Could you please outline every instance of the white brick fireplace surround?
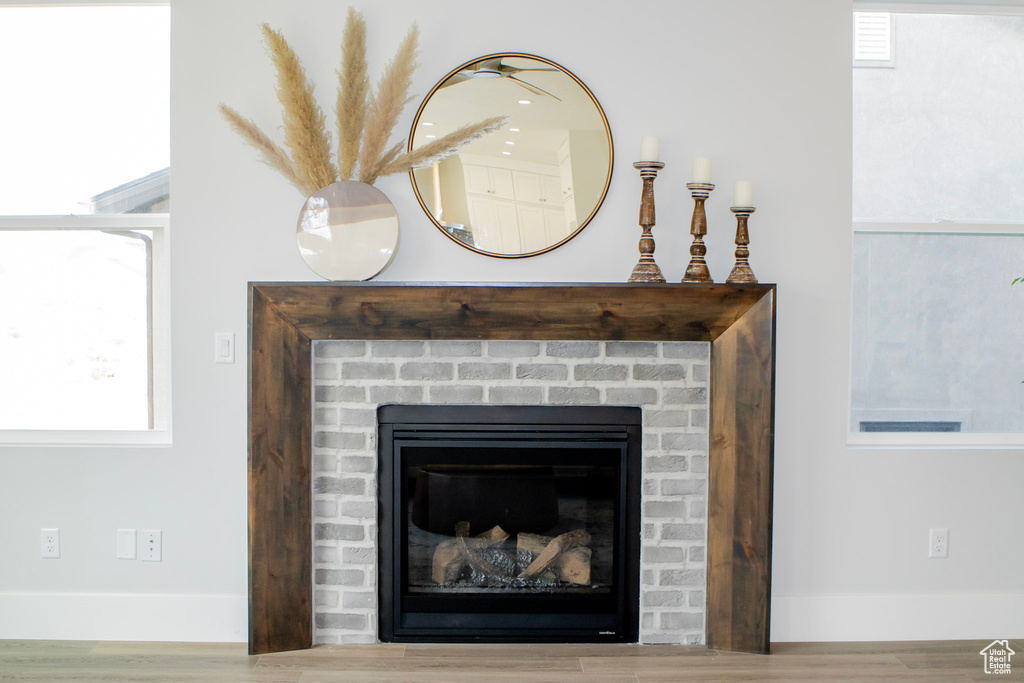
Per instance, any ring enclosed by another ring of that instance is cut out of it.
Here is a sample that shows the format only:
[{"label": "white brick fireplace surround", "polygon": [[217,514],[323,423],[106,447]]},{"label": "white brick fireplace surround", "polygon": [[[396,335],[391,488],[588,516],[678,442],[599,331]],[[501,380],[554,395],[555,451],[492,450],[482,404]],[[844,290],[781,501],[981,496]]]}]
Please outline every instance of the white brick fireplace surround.
[{"label": "white brick fireplace surround", "polygon": [[700,342],[500,341],[316,341],[313,353],[313,499],[314,643],[375,643],[377,630],[376,559],[376,407],[382,404],[581,404],[636,405],[643,407],[643,461],[640,640],[645,643],[703,643],[705,618],[709,344]]}]

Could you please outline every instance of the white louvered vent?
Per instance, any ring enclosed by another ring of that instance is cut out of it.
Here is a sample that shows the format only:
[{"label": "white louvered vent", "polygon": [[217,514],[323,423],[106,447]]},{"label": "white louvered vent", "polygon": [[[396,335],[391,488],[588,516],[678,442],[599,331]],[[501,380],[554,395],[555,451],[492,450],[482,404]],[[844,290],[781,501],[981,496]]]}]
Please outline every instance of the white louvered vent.
[{"label": "white louvered vent", "polygon": [[892,40],[892,17],[890,12],[854,12],[854,62],[889,62],[893,59]]}]

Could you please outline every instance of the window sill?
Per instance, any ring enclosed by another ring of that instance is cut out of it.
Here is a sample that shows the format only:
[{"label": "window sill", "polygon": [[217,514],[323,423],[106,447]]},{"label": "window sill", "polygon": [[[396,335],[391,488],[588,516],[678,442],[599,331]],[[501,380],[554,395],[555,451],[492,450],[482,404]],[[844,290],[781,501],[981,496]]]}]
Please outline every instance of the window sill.
[{"label": "window sill", "polygon": [[0,430],[0,448],[16,446],[125,446],[166,447],[172,445],[171,430],[108,431],[104,430]]},{"label": "window sill", "polygon": [[878,433],[857,433],[848,433],[847,446],[855,448],[937,449],[1017,449],[1024,448],[1024,434],[1018,433],[896,433],[892,432]]}]

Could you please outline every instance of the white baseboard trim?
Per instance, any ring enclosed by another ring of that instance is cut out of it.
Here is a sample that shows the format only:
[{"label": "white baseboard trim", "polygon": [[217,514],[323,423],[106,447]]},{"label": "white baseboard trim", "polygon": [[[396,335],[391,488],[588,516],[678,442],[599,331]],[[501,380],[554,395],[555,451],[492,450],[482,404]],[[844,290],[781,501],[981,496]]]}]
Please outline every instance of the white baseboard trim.
[{"label": "white baseboard trim", "polygon": [[[202,642],[245,642],[248,636],[246,595],[105,594],[97,593],[0,593],[0,639],[27,639]],[[944,640],[1024,638],[1024,594],[772,596],[771,638],[772,642]]]},{"label": "white baseboard trim", "polygon": [[771,640],[775,642],[808,642],[997,639],[1024,637],[1024,594],[856,595],[796,596],[773,595],[771,609]]},{"label": "white baseboard trim", "polygon": [[247,597],[243,595],[112,594],[100,593],[0,593],[0,639],[23,639],[206,642],[246,642],[248,637],[248,618]]}]

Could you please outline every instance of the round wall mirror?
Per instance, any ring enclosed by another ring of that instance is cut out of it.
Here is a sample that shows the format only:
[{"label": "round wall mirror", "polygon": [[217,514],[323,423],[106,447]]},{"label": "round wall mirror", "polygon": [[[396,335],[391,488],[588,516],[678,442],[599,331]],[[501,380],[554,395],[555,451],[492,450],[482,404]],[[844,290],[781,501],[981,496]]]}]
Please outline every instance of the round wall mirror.
[{"label": "round wall mirror", "polygon": [[461,127],[495,116],[509,116],[506,126],[465,146],[435,165],[414,170],[410,175],[417,198],[430,219],[449,238],[478,253],[505,259],[534,256],[559,247],[580,232],[597,213],[611,181],[613,154],[612,139],[606,116],[593,94],[576,76],[550,60],[527,54],[503,53],[485,56],[463,64],[445,76],[429,93],[418,110],[409,139],[410,151]]}]

